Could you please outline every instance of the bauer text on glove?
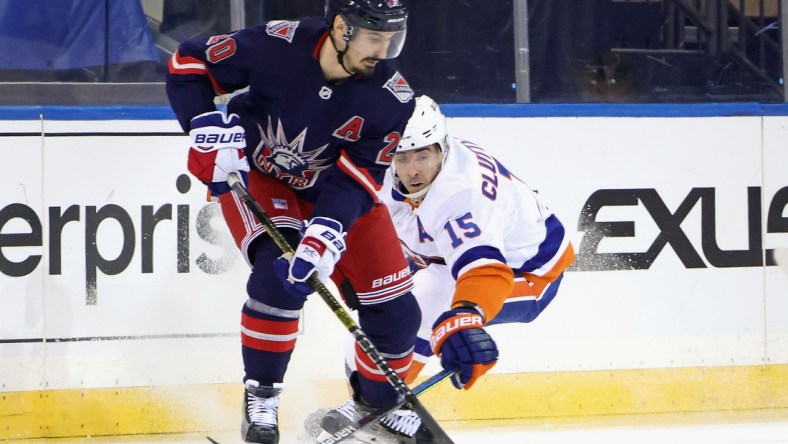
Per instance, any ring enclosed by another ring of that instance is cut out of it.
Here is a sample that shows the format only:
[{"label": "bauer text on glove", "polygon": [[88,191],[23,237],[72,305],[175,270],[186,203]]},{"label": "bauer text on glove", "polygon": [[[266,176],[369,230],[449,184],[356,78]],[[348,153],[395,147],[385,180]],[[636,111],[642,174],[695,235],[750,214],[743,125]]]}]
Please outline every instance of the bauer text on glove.
[{"label": "bauer text on glove", "polygon": [[213,195],[218,196],[231,190],[227,183],[228,174],[236,171],[240,173],[245,184],[247,183],[247,174],[250,168],[244,152],[246,145],[245,132],[240,123],[240,118],[235,114],[226,115],[220,111],[212,111],[194,117],[191,121],[191,129],[189,133],[191,140],[191,145],[188,158],[188,169],[193,175],[206,184]]},{"label": "bauer text on glove", "polygon": [[484,322],[483,318],[479,312],[472,308],[457,308],[444,312],[433,325],[433,332],[430,342],[435,355],[439,355],[442,368],[449,370],[453,370],[457,372],[452,378],[452,382],[456,388],[470,389],[476,381],[480,377],[496,364],[498,356],[498,352],[496,344],[483,328]]}]

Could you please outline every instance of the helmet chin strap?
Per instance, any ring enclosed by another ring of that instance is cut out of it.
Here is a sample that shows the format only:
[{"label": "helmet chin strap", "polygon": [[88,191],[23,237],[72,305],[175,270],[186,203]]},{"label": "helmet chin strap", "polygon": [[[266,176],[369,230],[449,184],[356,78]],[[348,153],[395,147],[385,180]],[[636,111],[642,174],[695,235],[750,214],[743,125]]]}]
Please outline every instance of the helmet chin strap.
[{"label": "helmet chin strap", "polygon": [[429,189],[432,185],[432,183],[421,190],[414,193],[406,193],[402,191],[403,188],[407,189],[403,184],[402,186],[398,177],[395,177],[395,181],[399,183],[396,184],[396,188],[399,193],[406,198],[410,199],[414,204],[419,205],[421,201],[424,197]]},{"label": "helmet chin strap", "polygon": [[344,64],[344,56],[347,52],[349,48],[349,34],[346,35],[343,40],[346,42],[346,46],[344,50],[340,50],[337,46],[333,36],[333,33],[329,33],[329,37],[333,46],[337,53],[337,60],[342,69],[351,76],[357,74],[348,70]]}]

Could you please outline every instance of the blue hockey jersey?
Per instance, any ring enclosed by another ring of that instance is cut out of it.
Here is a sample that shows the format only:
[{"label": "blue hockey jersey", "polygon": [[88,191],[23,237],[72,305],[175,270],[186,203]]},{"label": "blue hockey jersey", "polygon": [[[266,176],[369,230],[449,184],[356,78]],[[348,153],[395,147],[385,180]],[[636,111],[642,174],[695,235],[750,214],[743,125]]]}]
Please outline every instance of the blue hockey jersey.
[{"label": "blue hockey jersey", "polygon": [[293,188],[300,197],[315,204],[312,216],[330,217],[341,222],[346,229],[372,206],[405,126],[414,109],[413,91],[391,60],[381,60],[370,77],[355,76],[338,83],[331,83],[325,79],[317,57],[323,44],[331,44],[324,18],[309,17],[296,21],[279,20],[202,41],[193,40],[184,42],[170,60],[166,88],[171,105],[183,129],[188,132],[190,120],[195,116],[215,109],[214,97],[249,87],[230,101],[227,112],[239,114],[247,137],[246,155],[252,168],[276,177]]}]

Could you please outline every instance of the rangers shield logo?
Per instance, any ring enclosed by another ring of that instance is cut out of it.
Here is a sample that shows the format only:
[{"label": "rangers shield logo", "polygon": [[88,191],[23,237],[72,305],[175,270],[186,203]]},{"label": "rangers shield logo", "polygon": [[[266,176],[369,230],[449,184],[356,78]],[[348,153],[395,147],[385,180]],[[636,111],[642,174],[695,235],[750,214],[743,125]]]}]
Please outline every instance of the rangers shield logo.
[{"label": "rangers shield logo", "polygon": [[300,22],[296,21],[274,20],[266,24],[266,33],[271,36],[283,39],[291,43],[295,31]]},{"label": "rangers shield logo", "polygon": [[413,97],[414,93],[412,89],[406,80],[399,72],[396,72],[386,83],[384,87],[393,93],[394,95],[400,102],[405,103],[409,101]]}]

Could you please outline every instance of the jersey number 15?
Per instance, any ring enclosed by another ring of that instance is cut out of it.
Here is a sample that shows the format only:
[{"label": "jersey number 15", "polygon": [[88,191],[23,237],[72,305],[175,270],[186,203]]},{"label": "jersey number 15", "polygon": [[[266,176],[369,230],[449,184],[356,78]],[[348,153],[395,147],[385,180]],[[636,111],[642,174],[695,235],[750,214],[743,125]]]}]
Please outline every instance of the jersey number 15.
[{"label": "jersey number 15", "polygon": [[[468,239],[477,237],[481,234],[481,230],[477,224],[472,221],[473,217],[471,213],[469,212],[464,215],[452,220],[449,220],[443,227],[451,239],[452,243],[451,244],[455,249],[463,243],[463,237]],[[454,229],[456,224],[457,230]]]}]

